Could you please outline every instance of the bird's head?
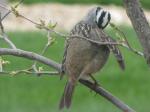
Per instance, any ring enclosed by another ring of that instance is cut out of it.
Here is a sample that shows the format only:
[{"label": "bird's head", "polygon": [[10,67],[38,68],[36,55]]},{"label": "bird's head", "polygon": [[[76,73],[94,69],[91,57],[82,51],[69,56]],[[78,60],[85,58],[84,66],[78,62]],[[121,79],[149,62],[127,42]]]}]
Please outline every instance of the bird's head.
[{"label": "bird's head", "polygon": [[100,7],[95,7],[90,10],[85,18],[86,21],[90,23],[91,22],[93,24],[97,23],[96,24],[99,28],[103,29],[107,26],[110,21],[111,17],[110,13],[107,11],[106,11]]}]

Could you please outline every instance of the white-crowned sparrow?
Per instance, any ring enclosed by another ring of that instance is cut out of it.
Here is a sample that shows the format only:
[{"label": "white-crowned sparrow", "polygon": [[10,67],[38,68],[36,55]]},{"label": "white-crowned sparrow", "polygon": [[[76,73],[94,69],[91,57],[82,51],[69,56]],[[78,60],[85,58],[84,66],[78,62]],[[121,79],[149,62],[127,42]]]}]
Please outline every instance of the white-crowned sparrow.
[{"label": "white-crowned sparrow", "polygon": [[[88,13],[80,22],[75,25],[70,34],[70,38],[68,39],[66,43],[66,47],[64,55],[64,59],[62,63],[62,69],[67,75],[68,79],[67,83],[65,87],[64,93],[61,99],[59,107],[61,109],[65,107],[69,108],[71,104],[72,95],[77,82],[81,78],[85,79],[87,77],[91,77],[94,73],[98,71],[103,67],[107,60],[111,51],[112,51],[116,58],[121,68],[123,69],[125,68],[123,58],[120,51],[117,47],[116,45],[97,45],[90,42],[84,39],[80,38],[80,36],[88,38],[96,41],[107,42],[114,42],[114,40],[110,38],[107,38],[101,34],[101,31],[107,26],[110,21],[111,17],[110,13],[106,11],[99,7],[94,7],[96,8],[91,9]],[[79,35],[74,37],[73,35]]]}]

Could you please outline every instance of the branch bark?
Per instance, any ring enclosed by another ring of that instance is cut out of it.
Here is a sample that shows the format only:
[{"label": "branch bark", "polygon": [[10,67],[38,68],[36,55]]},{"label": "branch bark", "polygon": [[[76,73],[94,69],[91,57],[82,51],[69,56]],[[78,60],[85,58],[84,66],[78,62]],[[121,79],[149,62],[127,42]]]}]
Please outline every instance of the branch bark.
[{"label": "branch bark", "polygon": [[127,14],[130,19],[135,31],[136,31],[136,33],[139,39],[144,51],[144,54],[148,64],[150,65],[150,27],[148,22],[141,7],[141,5],[139,1],[140,0],[123,0],[124,4],[124,5],[126,9]]},{"label": "branch bark", "polygon": [[[55,69],[59,72],[61,72],[61,64],[59,64],[56,62],[45,57],[32,52],[22,50],[18,49],[12,49],[4,48],[0,48],[0,55],[11,55],[19,57],[22,57],[28,59],[35,60],[42,63],[47,65]],[[95,86],[95,84],[90,82],[91,81],[79,80],[80,84],[81,83],[87,87],[91,89],[97,93],[105,98],[119,108],[124,112],[135,112],[135,111],[120,100],[114,96],[109,92],[104,89],[103,87]]]},{"label": "branch bark", "polygon": [[105,98],[109,101],[113,103],[113,104],[119,108],[124,112],[136,112],[134,110],[120,100],[116,97],[114,96],[106,90],[100,86],[92,86],[95,84],[89,81],[80,79],[79,82],[91,89],[95,91],[97,93]]},{"label": "branch bark", "polygon": [[4,48],[0,48],[0,55],[11,55],[19,57],[23,57],[31,60],[35,60],[42,63],[47,65],[59,71],[60,73],[61,71],[61,64],[59,64],[56,62],[45,57],[35,53],[31,52],[18,49],[12,49]]}]

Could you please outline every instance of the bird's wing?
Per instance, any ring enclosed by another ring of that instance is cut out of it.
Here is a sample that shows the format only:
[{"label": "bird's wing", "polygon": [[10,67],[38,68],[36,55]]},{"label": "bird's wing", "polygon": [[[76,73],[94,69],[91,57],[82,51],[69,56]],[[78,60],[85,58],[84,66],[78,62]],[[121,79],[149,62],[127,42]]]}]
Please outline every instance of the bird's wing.
[{"label": "bird's wing", "polygon": [[89,38],[90,34],[89,36],[91,30],[91,26],[87,24],[86,25],[83,21],[79,21],[81,22],[77,23],[71,31],[70,33],[70,37],[69,39],[66,39],[65,50],[64,49],[64,54],[62,62],[62,73],[66,72],[65,71],[65,64],[67,52],[67,50],[69,46],[69,41],[74,37],[71,37],[71,36],[76,35],[82,36],[88,38]]},{"label": "bird's wing", "polygon": [[[118,45],[109,45],[111,44],[107,45],[107,46],[110,50],[111,51],[112,51],[116,58],[118,63],[122,70],[126,69],[125,68],[125,66],[124,59],[120,50],[117,46]],[[96,34],[100,37],[100,41],[105,42],[117,42],[115,40],[110,37],[105,35],[103,31],[97,28],[94,29],[96,30],[94,30]]]},{"label": "bird's wing", "polygon": [[63,57],[61,71],[62,69],[62,74],[66,73],[65,72],[65,63],[66,59],[67,51],[69,44],[69,39],[66,39],[65,44],[64,54]]}]

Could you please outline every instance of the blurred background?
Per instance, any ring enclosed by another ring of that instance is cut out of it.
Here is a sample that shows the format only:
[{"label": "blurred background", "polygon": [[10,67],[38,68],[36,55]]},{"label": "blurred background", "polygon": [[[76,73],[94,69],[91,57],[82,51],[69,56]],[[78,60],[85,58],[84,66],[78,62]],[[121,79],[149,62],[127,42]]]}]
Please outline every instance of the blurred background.
[{"label": "blurred background", "polygon": [[[23,4],[18,7],[19,12],[23,15],[37,22],[41,19],[46,21],[47,23],[50,21],[57,22],[56,30],[57,30],[63,33],[67,33],[70,31],[74,24],[78,22],[88,11],[91,8],[98,5],[104,8],[110,12],[112,16],[112,22],[116,24],[126,35],[128,39],[131,46],[141,51],[142,49],[136,36],[136,35],[126,14],[121,0],[24,0]],[[28,75],[22,74],[13,77],[9,75],[0,75],[0,112],[58,112],[58,106],[61,95],[62,95],[66,80],[66,78],[61,80],[56,76],[43,76],[39,77],[32,75]],[[150,94],[150,72],[148,67],[145,61],[142,57],[136,55],[129,51],[124,48],[121,48],[125,59],[126,67],[126,71],[121,71],[112,53],[107,63],[101,71],[97,73],[96,78],[100,83],[101,85],[130,106],[138,112],[150,112],[150,100],[149,102]],[[5,29],[11,40],[15,43],[17,47],[22,49],[35,52],[39,54],[47,41],[46,32],[42,31],[38,29],[34,25],[29,22],[22,19],[18,18],[11,14],[3,22]],[[92,92],[81,84],[78,84],[74,96],[71,109],[69,110],[64,110],[64,112],[122,112],[110,103],[100,96]],[[57,37],[56,41],[48,50],[45,55],[47,57],[59,62],[61,62],[63,56],[64,48],[64,39],[59,37],[55,35]],[[4,59],[10,61],[11,63],[5,66],[5,70],[12,70],[28,68],[32,65],[31,61],[25,59],[8,56],[3,57]],[[142,6],[144,9],[147,18],[150,23],[150,0],[141,0]],[[12,6],[16,4],[17,0],[0,0],[0,4],[7,6]],[[116,37],[114,31],[108,26],[105,31],[114,38]],[[8,47],[4,41],[0,40],[0,47]],[[46,70],[50,70],[52,69],[39,63],[38,62],[38,66],[42,66]],[[0,9],[3,15],[8,11]]]}]

